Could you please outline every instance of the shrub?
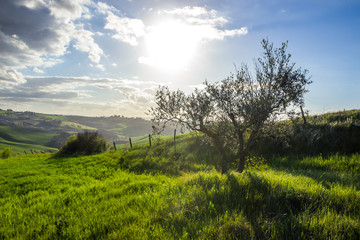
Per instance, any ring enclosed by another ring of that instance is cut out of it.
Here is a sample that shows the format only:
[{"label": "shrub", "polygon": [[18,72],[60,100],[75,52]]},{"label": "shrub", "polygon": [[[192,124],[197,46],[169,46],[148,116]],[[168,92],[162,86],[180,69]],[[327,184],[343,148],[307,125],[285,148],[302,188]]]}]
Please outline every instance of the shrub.
[{"label": "shrub", "polygon": [[104,138],[97,132],[83,131],[85,132],[78,133],[77,135],[73,135],[68,138],[67,143],[59,150],[60,154],[75,154],[73,153],[87,154],[87,155],[99,153],[106,151],[109,147],[109,145],[106,139]]},{"label": "shrub", "polygon": [[0,152],[0,158],[5,159],[9,158],[11,153],[11,148],[7,147],[5,148],[1,151]]},{"label": "shrub", "polygon": [[270,156],[274,154],[286,154],[290,153],[297,154],[312,154],[316,155],[321,153],[326,154],[336,154],[334,153],[348,154],[359,153],[360,139],[360,128],[350,125],[341,125],[319,124],[293,124],[279,123],[266,129],[259,138],[257,146],[251,149],[253,153],[255,153],[259,155]]}]

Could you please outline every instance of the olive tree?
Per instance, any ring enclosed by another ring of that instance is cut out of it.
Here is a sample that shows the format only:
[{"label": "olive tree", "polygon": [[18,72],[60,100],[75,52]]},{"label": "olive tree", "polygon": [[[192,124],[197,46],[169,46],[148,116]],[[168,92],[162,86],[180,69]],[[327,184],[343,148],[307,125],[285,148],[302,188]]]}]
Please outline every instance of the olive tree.
[{"label": "olive tree", "polygon": [[[199,131],[210,137],[222,156],[221,163],[223,172],[227,171],[227,159],[224,144],[227,136],[235,136],[238,156],[238,172],[244,171],[246,157],[263,127],[271,120],[282,114],[288,113],[290,107],[302,107],[304,103],[304,95],[307,91],[306,86],[311,83],[310,78],[306,76],[309,71],[294,67],[295,63],[290,61],[291,55],[286,52],[287,42],[282,44],[281,48],[274,48],[272,43],[264,39],[262,45],[264,51],[262,56],[255,61],[254,74],[249,70],[248,66],[244,64],[228,77],[220,82],[212,83],[205,82],[205,90],[196,90],[188,96],[179,90],[173,92],[166,87],[159,88],[156,94],[156,106],[149,111],[153,117],[153,122],[158,125],[173,121],[193,130]],[[224,134],[225,129],[230,134]]]},{"label": "olive tree", "polygon": [[162,86],[156,91],[155,99],[156,107],[150,108],[150,113],[152,116],[153,128],[157,131],[161,131],[167,123],[179,125],[193,131],[198,131],[203,133],[211,139],[215,147],[219,150],[221,157],[221,167],[224,174],[227,170],[227,161],[226,152],[224,148],[224,142],[225,140],[223,135],[225,122],[221,115],[216,111],[215,106],[216,106],[207,92],[196,89],[192,94],[186,95],[182,90],[172,91],[166,86]]}]

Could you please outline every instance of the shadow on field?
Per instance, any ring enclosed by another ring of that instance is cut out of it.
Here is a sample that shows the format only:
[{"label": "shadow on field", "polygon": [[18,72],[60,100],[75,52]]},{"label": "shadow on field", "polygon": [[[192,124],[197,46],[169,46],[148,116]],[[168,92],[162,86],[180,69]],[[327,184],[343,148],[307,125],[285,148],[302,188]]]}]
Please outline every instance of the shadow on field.
[{"label": "shadow on field", "polygon": [[301,171],[291,170],[286,172],[294,176],[303,176],[311,178],[318,182],[320,184],[327,189],[330,189],[332,184],[339,185],[346,187],[355,188],[358,192],[360,189],[360,174],[352,175],[349,174],[347,177],[344,177],[344,174],[334,171],[330,172],[324,171]]},{"label": "shadow on field", "polygon": [[242,210],[246,218],[249,222],[253,230],[255,239],[265,239],[276,236],[279,239],[300,239],[301,233],[305,231],[304,227],[299,223],[295,216],[304,210],[305,206],[303,200],[305,199],[299,199],[294,195],[289,194],[282,191],[276,192],[271,191],[271,186],[266,181],[251,173],[247,173],[250,183],[247,185],[243,185],[239,184],[238,179],[232,174],[227,175],[227,180],[230,186],[229,201],[226,205],[228,206],[232,206],[234,210]]},{"label": "shadow on field", "polygon": [[278,159],[282,159],[281,161],[277,161],[273,159],[274,163],[270,163],[270,167],[275,170],[280,170],[285,172],[294,176],[301,176],[308,177],[313,179],[323,186],[328,189],[330,188],[332,184],[338,184],[347,187],[353,187],[357,190],[360,190],[360,175],[359,168],[360,164],[356,161],[354,161],[349,163],[349,159],[351,159],[352,155],[341,155],[343,159],[338,161],[340,161],[340,167],[333,167],[331,162],[328,165],[320,164],[332,157],[337,157],[337,155],[331,155],[327,156],[323,156],[323,160],[311,160],[306,162],[302,159],[311,158],[315,158],[310,156],[298,157],[288,157],[284,158],[278,157]]}]

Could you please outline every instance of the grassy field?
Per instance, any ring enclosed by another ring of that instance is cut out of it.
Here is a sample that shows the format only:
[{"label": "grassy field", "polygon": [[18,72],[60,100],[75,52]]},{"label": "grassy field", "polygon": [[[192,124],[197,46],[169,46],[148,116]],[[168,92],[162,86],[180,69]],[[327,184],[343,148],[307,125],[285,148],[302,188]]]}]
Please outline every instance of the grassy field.
[{"label": "grassy field", "polygon": [[[115,141],[118,143],[123,143],[127,141],[129,137],[135,137],[144,135],[152,132],[151,121],[140,118],[129,118],[121,116],[99,117],[70,116],[54,115],[31,112],[21,112],[0,110],[0,137],[11,142],[25,144],[34,144],[44,146],[60,147],[66,142],[66,138],[58,138],[51,143],[51,145],[48,144],[51,138],[44,142],[43,140],[50,136],[53,136],[61,134],[75,134],[86,130],[91,131],[97,131],[109,141]],[[29,133],[36,137],[32,138],[22,135]],[[7,143],[3,141],[1,147]],[[24,137],[25,141],[20,138]]]},{"label": "grassy field", "polygon": [[56,134],[52,133],[34,131],[26,129],[22,129],[5,126],[0,126],[0,137],[7,140],[15,142],[29,143],[30,144],[44,145],[51,140],[51,138]]},{"label": "grassy field", "polygon": [[4,126],[0,126],[0,150],[6,147],[10,147],[12,150],[12,154],[24,154],[24,151],[30,154],[30,150],[41,151],[53,151],[51,152],[57,151],[57,149],[44,146],[52,139],[55,134],[54,133],[50,133],[34,131],[26,129],[21,129],[12,127]]},{"label": "grassy field", "polygon": [[[186,134],[177,137],[176,152],[171,137],[154,139],[151,148],[145,139],[135,144],[132,149],[125,145],[116,151],[110,151],[99,155],[62,157],[51,154],[39,154],[0,159],[0,239],[360,239],[360,155],[336,155],[299,158],[295,156],[270,158],[254,167],[250,167],[243,173],[232,172],[222,175],[218,172],[218,154],[196,135]],[[252,158],[251,163],[260,159]]]}]

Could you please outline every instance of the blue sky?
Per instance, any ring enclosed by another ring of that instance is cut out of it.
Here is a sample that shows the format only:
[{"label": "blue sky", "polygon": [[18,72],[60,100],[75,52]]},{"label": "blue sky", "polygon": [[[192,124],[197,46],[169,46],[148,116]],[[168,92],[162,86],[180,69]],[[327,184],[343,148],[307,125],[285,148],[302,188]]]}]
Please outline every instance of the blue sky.
[{"label": "blue sky", "polygon": [[181,89],[189,93],[196,87],[200,87],[204,80],[211,82],[220,81],[234,71],[234,64],[246,63],[251,67],[255,58],[261,55],[260,39],[267,38],[277,46],[289,40],[288,49],[298,66],[309,70],[313,83],[305,97],[306,108],[312,114],[347,109],[360,109],[360,13],[360,1],[311,1],[281,0],[265,1],[235,0],[178,1],[142,0],[106,0],[100,1],[82,0],[0,0],[0,108],[36,112],[93,116],[119,115],[144,117],[146,112],[153,104],[153,97],[158,85],[167,85],[173,89]]}]

